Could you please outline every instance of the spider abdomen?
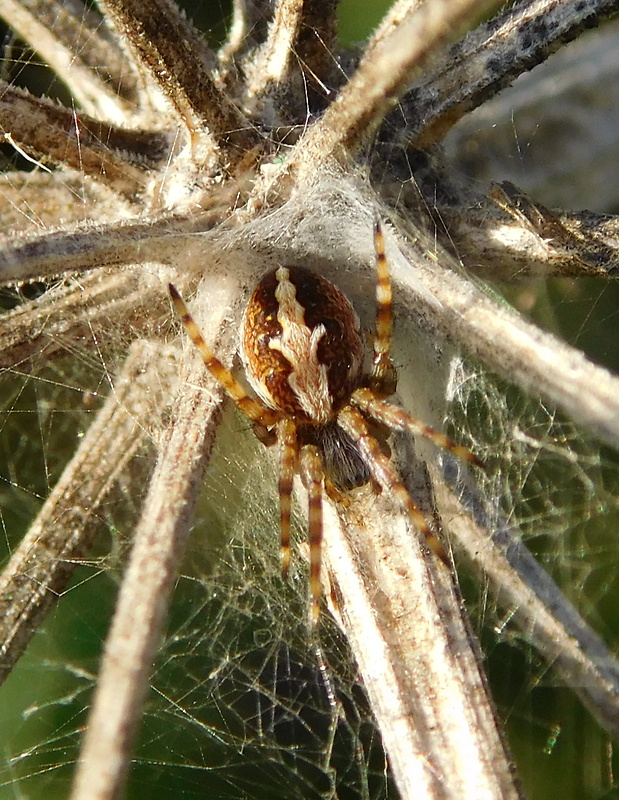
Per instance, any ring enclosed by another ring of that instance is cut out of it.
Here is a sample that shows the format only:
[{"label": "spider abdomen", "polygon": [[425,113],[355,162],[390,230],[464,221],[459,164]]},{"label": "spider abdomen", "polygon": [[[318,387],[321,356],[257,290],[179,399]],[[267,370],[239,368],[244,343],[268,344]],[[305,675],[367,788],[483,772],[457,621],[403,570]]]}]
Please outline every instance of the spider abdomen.
[{"label": "spider abdomen", "polygon": [[359,320],[351,304],[339,289],[320,275],[302,267],[280,267],[264,276],[252,294],[244,315],[241,337],[241,352],[247,376],[254,390],[267,405],[298,421],[324,424],[334,417],[360,383],[362,373],[363,351]]}]

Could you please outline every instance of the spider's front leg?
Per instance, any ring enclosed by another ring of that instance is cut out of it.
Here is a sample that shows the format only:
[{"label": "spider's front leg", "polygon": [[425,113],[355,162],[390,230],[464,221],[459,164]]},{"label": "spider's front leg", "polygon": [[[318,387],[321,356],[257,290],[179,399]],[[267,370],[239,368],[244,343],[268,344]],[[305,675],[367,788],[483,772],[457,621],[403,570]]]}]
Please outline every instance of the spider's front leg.
[{"label": "spider's front leg", "polygon": [[429,440],[438,447],[449,451],[459,458],[467,461],[479,467],[484,468],[485,464],[478,456],[465,447],[458,444],[442,433],[425,424],[403,409],[390,403],[379,397],[370,389],[362,387],[354,392],[351,397],[351,403],[363,411],[372,418],[395,430],[407,430],[415,436],[421,436]]},{"label": "spider's front leg", "polygon": [[391,357],[393,301],[389,265],[387,260],[381,223],[377,219],[374,230],[374,243],[377,279],[376,286],[376,314],[373,367],[369,382],[369,386],[373,392],[383,397],[388,397],[395,393],[397,382],[397,372]]},{"label": "spider's front leg", "polygon": [[271,431],[279,419],[278,414],[250,397],[239,382],[214,354],[204,339],[194,319],[175,286],[171,282],[168,286],[171,299],[176,310],[190,339],[200,354],[207,370],[222,386],[228,395],[233,399],[239,410],[249,418],[254,424],[254,431],[259,439],[268,446],[276,441]]}]

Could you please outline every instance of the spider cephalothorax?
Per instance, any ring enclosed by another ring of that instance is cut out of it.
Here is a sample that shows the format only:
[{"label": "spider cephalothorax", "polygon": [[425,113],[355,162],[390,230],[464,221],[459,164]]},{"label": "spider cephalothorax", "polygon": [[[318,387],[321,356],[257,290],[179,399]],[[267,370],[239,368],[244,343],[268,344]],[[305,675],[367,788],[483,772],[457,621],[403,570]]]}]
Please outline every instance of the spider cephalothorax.
[{"label": "spider cephalothorax", "polygon": [[234,377],[211,352],[176,289],[170,284],[171,296],[191,339],[201,353],[206,367],[253,422],[255,434],[267,445],[278,443],[280,452],[279,486],[282,560],[284,574],[289,570],[292,483],[299,472],[309,498],[308,518],[310,554],[311,623],[316,624],[319,615],[323,493],[325,489],[348,490],[372,480],[408,510],[411,519],[441,560],[447,561],[445,551],[407,491],[372,430],[373,421],[394,429],[407,429],[473,463],[480,464],[476,456],[384,399],[395,391],[396,374],[390,357],[392,304],[391,285],[380,224],[374,229],[377,272],[377,310],[373,365],[368,375],[363,372],[363,342],[359,320],[350,302],[334,284],[310,270],[299,267],[280,267],[264,275],[248,302],[241,329],[241,354],[247,378],[260,401],[251,398]]}]

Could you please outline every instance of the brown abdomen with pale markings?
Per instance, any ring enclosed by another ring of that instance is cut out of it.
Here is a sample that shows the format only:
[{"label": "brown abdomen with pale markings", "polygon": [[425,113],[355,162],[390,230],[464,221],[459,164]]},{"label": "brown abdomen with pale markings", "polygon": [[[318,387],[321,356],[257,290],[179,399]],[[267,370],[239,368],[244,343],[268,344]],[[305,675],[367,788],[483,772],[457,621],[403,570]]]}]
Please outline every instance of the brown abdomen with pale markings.
[{"label": "brown abdomen with pale markings", "polygon": [[323,425],[337,413],[361,382],[363,351],[359,320],[349,301],[331,282],[307,269],[299,267],[281,267],[264,276],[254,291],[245,312],[241,336],[241,353],[247,375],[256,393],[271,407],[300,422]]}]

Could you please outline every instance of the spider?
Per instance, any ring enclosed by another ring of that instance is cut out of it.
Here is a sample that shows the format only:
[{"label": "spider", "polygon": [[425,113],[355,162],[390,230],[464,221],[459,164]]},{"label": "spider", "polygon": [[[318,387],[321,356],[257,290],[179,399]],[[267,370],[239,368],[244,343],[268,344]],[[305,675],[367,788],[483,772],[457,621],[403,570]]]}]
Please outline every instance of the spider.
[{"label": "spider", "polygon": [[299,474],[308,494],[310,622],[313,627],[318,623],[321,594],[321,556],[323,491],[338,494],[372,481],[394,496],[405,510],[432,550],[449,566],[445,551],[408,492],[370,427],[377,423],[392,429],[408,430],[478,466],[484,466],[474,454],[385,399],[396,391],[397,373],[391,358],[392,316],[392,289],[381,224],[375,223],[374,242],[377,274],[376,297],[377,304],[373,364],[370,374],[363,374],[363,344],[359,318],[348,300],[335,285],[309,269],[296,266],[280,267],[267,273],[257,285],[244,312],[240,336],[241,358],[248,381],[259,399],[249,396],[237,379],[212,353],[176,288],[169,283],[170,296],[188,334],[204,361],[206,368],[251,421],[255,435],[266,445],[279,444],[279,492],[282,571],[286,577],[290,564],[291,501],[294,475]]}]

